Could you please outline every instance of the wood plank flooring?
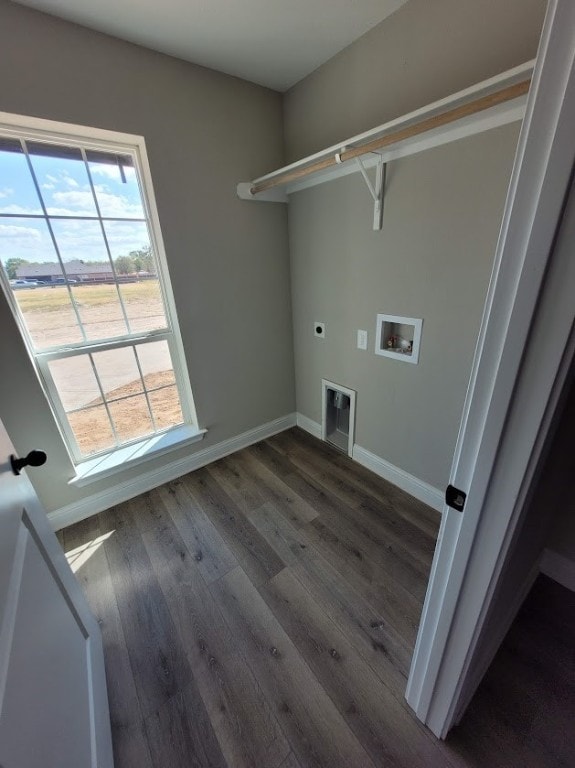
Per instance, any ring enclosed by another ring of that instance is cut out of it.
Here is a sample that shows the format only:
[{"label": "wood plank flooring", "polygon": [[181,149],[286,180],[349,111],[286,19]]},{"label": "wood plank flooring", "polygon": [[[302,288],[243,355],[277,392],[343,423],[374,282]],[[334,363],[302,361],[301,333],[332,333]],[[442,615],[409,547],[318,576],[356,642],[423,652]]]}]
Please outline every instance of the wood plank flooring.
[{"label": "wood plank flooring", "polygon": [[[439,523],[440,515],[296,428],[251,447],[65,530],[60,537],[67,552],[90,545],[86,554],[76,562],[77,574],[103,632],[116,768],[300,768],[449,767],[499,765],[485,760],[491,721],[471,710],[471,734],[465,720],[448,744],[440,743],[411,715],[403,696]],[[564,665],[573,673],[565,652]]]}]

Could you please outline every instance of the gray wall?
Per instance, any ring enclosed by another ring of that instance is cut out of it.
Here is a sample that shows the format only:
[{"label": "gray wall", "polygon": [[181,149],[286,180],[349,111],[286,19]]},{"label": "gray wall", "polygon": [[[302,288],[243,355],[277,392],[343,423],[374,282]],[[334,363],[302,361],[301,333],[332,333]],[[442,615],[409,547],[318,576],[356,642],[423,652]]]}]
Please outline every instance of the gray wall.
[{"label": "gray wall", "polygon": [[[372,231],[372,201],[359,173],[291,195],[289,213],[297,411],[321,423],[321,377],[357,390],[355,443],[439,489],[447,482],[518,135],[517,123],[402,159],[388,165],[383,231]],[[418,366],[374,354],[376,313],[424,318]],[[356,349],[356,329],[368,329],[368,352]],[[313,321],[326,321],[326,339],[313,336]]]},{"label": "gray wall", "polygon": [[[282,104],[278,93],[177,60],[0,0],[0,110],[143,135],[146,140],[166,249],[200,425],[210,428],[205,440],[191,449],[197,450],[291,412],[294,408],[293,369],[286,217],[286,207],[239,202],[234,191],[236,183],[282,165]],[[47,449],[50,463],[30,474],[47,509],[54,509],[110,485],[105,481],[79,491],[65,485],[74,472],[4,299],[0,298],[0,360],[0,416],[20,453],[35,447]],[[118,483],[139,474],[140,468],[117,475]],[[170,455],[174,460],[191,451],[187,449]]]},{"label": "gray wall", "polygon": [[404,6],[290,90],[285,97],[285,129],[287,160],[292,161],[383,123],[529,60],[535,56],[547,0],[410,0]]}]

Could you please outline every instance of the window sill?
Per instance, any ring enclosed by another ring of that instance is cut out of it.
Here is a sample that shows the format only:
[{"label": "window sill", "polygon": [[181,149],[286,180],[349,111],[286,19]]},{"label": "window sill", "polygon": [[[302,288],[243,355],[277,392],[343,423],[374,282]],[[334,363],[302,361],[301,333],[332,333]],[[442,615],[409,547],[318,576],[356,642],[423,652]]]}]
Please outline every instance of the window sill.
[{"label": "window sill", "polygon": [[154,435],[139,442],[115,450],[109,453],[86,461],[76,466],[76,474],[67,484],[81,487],[105,478],[182,447],[202,440],[207,430],[188,425],[184,425],[159,435]]}]

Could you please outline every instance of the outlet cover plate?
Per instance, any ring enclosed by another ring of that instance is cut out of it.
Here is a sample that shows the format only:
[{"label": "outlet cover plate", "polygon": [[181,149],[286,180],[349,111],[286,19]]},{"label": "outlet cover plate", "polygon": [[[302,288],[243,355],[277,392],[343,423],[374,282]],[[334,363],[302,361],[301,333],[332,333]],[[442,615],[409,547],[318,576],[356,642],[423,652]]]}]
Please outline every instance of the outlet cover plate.
[{"label": "outlet cover plate", "polygon": [[367,350],[368,344],[368,334],[367,330],[357,329],[357,348],[363,350]]}]

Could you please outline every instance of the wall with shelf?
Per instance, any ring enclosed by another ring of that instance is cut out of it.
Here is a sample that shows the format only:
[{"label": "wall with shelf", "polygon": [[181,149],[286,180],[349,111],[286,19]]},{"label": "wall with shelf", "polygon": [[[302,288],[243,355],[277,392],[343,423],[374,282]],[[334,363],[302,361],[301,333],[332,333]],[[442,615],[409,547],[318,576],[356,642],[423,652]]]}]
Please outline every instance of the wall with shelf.
[{"label": "wall with shelf", "polygon": [[[297,411],[316,422],[321,422],[321,378],[343,383],[358,392],[355,443],[436,488],[446,485],[498,233],[519,130],[515,123],[395,161],[389,165],[383,231],[370,230],[369,196],[358,173],[290,195],[289,217],[297,402]],[[419,365],[405,365],[374,354],[376,315],[382,312],[425,319]],[[309,331],[316,316],[326,321],[327,338],[319,340]],[[368,351],[356,349],[357,328],[369,329]]]},{"label": "wall with shelf", "polygon": [[433,0],[410,0],[404,6],[289,90],[284,97],[286,160],[291,162],[486,79],[535,57],[547,2],[543,0]]}]

